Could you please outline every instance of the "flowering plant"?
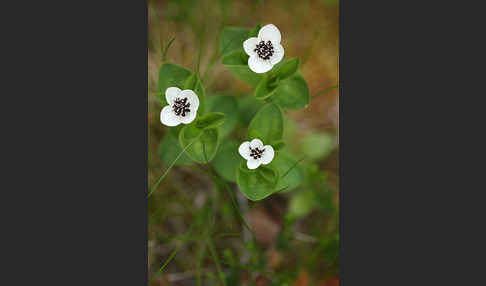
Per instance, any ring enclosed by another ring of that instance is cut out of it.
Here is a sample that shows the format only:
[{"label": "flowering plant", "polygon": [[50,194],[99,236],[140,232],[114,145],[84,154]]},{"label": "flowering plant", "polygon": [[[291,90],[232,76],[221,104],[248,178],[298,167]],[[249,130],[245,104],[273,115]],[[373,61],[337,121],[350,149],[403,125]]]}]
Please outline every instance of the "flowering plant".
[{"label": "flowering plant", "polygon": [[[282,44],[282,34],[274,24],[257,25],[251,29],[239,27],[226,27],[220,35],[220,55],[224,66],[238,79],[252,86],[253,94],[247,97],[240,97],[217,95],[206,96],[206,91],[198,72],[193,72],[173,63],[166,63],[161,66],[159,73],[159,99],[163,106],[161,113],[161,123],[172,129],[161,143],[162,156],[177,165],[192,163],[201,164],[211,164],[217,174],[227,182],[236,183],[240,191],[250,200],[260,200],[280,191],[289,191],[300,185],[303,180],[303,172],[296,159],[283,149],[285,145],[283,138],[284,128],[284,111],[307,108],[310,98],[307,83],[298,69],[299,59],[284,59],[284,48]],[[238,141],[231,138],[231,134],[236,135]]]}]

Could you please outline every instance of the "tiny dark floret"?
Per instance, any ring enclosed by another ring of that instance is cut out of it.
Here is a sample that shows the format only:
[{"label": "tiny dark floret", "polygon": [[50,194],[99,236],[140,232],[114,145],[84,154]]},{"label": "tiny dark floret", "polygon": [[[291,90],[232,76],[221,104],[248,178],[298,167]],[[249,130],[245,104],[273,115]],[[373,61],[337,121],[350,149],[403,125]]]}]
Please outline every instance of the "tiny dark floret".
[{"label": "tiny dark floret", "polygon": [[254,148],[249,147],[250,151],[250,156],[254,158],[254,159],[258,159],[261,158],[263,153],[264,153],[265,149],[260,150],[258,147]]},{"label": "tiny dark floret", "polygon": [[273,57],[274,52],[274,49],[271,41],[267,41],[266,43],[263,41],[259,41],[261,42],[257,44],[255,49],[254,50],[261,59],[265,60],[269,60],[272,55]]},{"label": "tiny dark floret", "polygon": [[180,116],[185,117],[186,113],[186,112],[190,112],[189,106],[190,108],[190,103],[187,102],[187,96],[186,98],[180,99],[181,98],[176,98],[176,99],[173,106],[173,111],[174,111],[176,115]]}]

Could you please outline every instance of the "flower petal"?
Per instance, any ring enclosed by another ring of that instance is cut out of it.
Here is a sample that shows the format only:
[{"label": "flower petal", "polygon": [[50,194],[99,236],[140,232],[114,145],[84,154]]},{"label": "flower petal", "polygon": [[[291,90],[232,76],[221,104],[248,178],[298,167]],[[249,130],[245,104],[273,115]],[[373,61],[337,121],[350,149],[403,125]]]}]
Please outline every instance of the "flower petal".
[{"label": "flower petal", "polygon": [[169,87],[168,89],[167,87],[165,94],[167,103],[170,105],[172,105],[176,98],[180,96],[181,91],[179,88],[175,87]]},{"label": "flower petal", "polygon": [[284,56],[284,49],[282,45],[279,44],[274,46],[274,53],[272,57],[270,59],[271,64],[274,65],[281,61]]},{"label": "flower petal", "polygon": [[179,118],[180,122],[184,124],[188,124],[192,122],[196,117],[196,112],[192,110],[191,111],[185,114],[185,116],[179,116]]},{"label": "flower petal", "polygon": [[250,142],[250,145],[252,148],[256,148],[263,149],[263,145],[264,146],[261,140],[256,138],[254,139]]},{"label": "flower petal", "polygon": [[270,145],[265,145],[264,148],[265,151],[263,153],[261,158],[260,159],[261,163],[265,165],[270,163],[273,160],[274,156],[274,150],[272,146]]},{"label": "flower petal", "polygon": [[272,69],[273,66],[272,65],[269,61],[265,61],[260,59],[256,56],[251,56],[248,60],[248,64],[250,69],[256,73],[264,73]]},{"label": "flower petal", "polygon": [[180,95],[182,98],[187,97],[188,101],[189,104],[190,102],[190,107],[188,108],[192,111],[190,112],[195,111],[196,113],[199,106],[199,99],[195,92],[192,90],[186,89],[188,90],[183,90]]},{"label": "flower petal", "polygon": [[250,142],[248,141],[244,141],[239,147],[238,151],[239,153],[244,159],[249,160],[250,158],[250,151],[249,146],[250,148]]},{"label": "flower petal", "polygon": [[258,38],[261,39],[266,40],[264,41],[271,40],[274,45],[280,43],[281,39],[281,34],[279,30],[276,26],[272,24],[268,24],[261,28],[258,35]]},{"label": "flower petal", "polygon": [[252,158],[250,158],[249,160],[248,158],[247,165],[248,169],[254,169],[258,168],[261,164],[261,161],[260,160],[256,160]]},{"label": "flower petal", "polygon": [[162,110],[160,116],[161,123],[168,126],[176,126],[180,124],[180,121],[173,111],[171,106],[165,106]]},{"label": "flower petal", "polygon": [[254,37],[244,40],[243,47],[246,53],[250,56],[256,55],[256,52],[253,50],[255,49],[258,42],[258,38]]}]

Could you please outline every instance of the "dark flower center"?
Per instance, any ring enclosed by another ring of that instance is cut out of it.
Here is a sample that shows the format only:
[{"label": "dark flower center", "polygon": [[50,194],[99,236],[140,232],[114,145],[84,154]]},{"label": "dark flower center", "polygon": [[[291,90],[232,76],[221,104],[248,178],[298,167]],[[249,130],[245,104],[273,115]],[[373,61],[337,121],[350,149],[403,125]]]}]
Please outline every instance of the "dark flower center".
[{"label": "dark flower center", "polygon": [[267,41],[266,43],[263,41],[259,41],[261,42],[257,44],[255,49],[254,50],[258,55],[261,59],[266,60],[270,59],[270,58],[274,53],[274,49],[272,44],[271,41]]},{"label": "dark flower center", "polygon": [[176,115],[180,116],[185,117],[186,113],[186,112],[190,112],[189,106],[190,108],[190,103],[187,102],[187,98],[179,99],[181,98],[176,98],[176,99],[172,107],[173,107],[173,111],[174,111]]},{"label": "dark flower center", "polygon": [[254,148],[249,147],[250,151],[250,156],[254,158],[254,159],[258,159],[261,158],[263,153],[264,153],[265,149],[260,150],[258,147],[253,149]]}]

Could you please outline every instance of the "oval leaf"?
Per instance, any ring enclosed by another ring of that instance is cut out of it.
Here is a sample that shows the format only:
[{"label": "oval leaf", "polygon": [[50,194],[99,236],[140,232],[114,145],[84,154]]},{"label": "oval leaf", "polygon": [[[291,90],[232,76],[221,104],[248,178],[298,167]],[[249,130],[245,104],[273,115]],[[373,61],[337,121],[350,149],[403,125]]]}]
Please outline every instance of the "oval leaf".
[{"label": "oval leaf", "polygon": [[238,122],[239,117],[238,104],[234,96],[228,96],[212,95],[207,98],[207,110],[211,112],[221,112],[225,114],[226,118],[223,124],[219,128],[221,138],[225,137],[233,131],[236,126]]},{"label": "oval leaf", "polygon": [[273,69],[275,69],[275,71],[272,75],[272,77],[276,77],[280,79],[281,80],[285,79],[293,75],[297,71],[299,63],[299,59],[297,58],[293,58],[295,59],[290,59],[282,61],[276,65]]},{"label": "oval leaf", "polygon": [[249,29],[245,28],[237,27],[225,27],[221,33],[220,38],[220,51],[221,55],[225,55],[235,50],[243,50],[243,42],[249,38]]},{"label": "oval leaf", "polygon": [[276,151],[283,149],[286,145],[283,141],[284,140],[277,140],[279,141],[275,141],[269,144],[273,147],[273,149]]},{"label": "oval leaf", "polygon": [[241,158],[238,152],[239,145],[236,141],[232,140],[224,140],[221,144],[217,153],[213,161],[213,165],[217,173],[225,179],[232,182],[236,182],[236,172],[239,167]]},{"label": "oval leaf", "polygon": [[198,82],[198,77],[196,73],[192,73],[185,81],[184,88],[182,89],[188,89],[195,90],[197,86]]},{"label": "oval leaf", "polygon": [[264,106],[259,110],[250,123],[248,130],[248,134],[250,139],[258,138],[258,139],[262,140],[265,145],[267,145],[271,142],[277,141],[282,139],[283,129],[283,116],[281,111],[279,107],[273,103],[269,103]]},{"label": "oval leaf", "polygon": [[199,105],[197,115],[199,116],[205,113],[206,109],[206,94],[205,89],[200,78],[196,75],[198,74],[194,73],[186,79],[184,90],[185,89],[190,89],[194,91],[198,97],[199,99]]},{"label": "oval leaf", "polygon": [[254,96],[241,96],[237,98],[238,102],[238,107],[240,111],[240,115],[241,123],[245,127],[249,125],[254,116],[262,106],[261,101],[257,100]]},{"label": "oval leaf", "polygon": [[247,169],[246,165],[246,161],[243,161],[237,171],[236,180],[238,186],[244,195],[249,199],[253,201],[257,201],[265,198],[274,193],[277,189],[275,188],[278,181],[278,172],[271,168],[265,166],[261,166],[255,170],[251,170]]},{"label": "oval leaf", "polygon": [[326,133],[311,133],[302,138],[300,146],[301,152],[307,156],[311,160],[317,160],[327,156],[333,152],[337,145],[334,136],[330,134]]},{"label": "oval leaf", "polygon": [[161,66],[159,72],[159,76],[158,85],[159,91],[164,103],[165,101],[165,93],[166,89],[174,86],[183,89],[187,78],[191,76],[191,71],[188,70],[180,66],[170,63],[166,63]]},{"label": "oval leaf", "polygon": [[256,24],[258,25],[255,25],[253,29],[249,32],[248,38],[253,37],[258,37],[258,33],[259,31],[262,27],[262,25],[260,24]]},{"label": "oval leaf", "polygon": [[259,82],[255,90],[255,97],[260,100],[263,100],[268,98],[274,94],[273,92],[274,92],[277,86],[273,86],[269,83],[271,83],[271,80],[269,78],[265,78]]},{"label": "oval leaf", "polygon": [[[177,157],[182,151],[182,149],[179,144],[177,138],[172,135],[171,133],[167,133],[164,137],[159,146],[158,150],[158,154],[160,158],[164,163],[168,165],[172,164]],[[188,156],[186,152],[183,153],[175,163],[175,165],[181,165],[186,164],[192,162],[192,161]]]},{"label": "oval leaf", "polygon": [[297,163],[298,161],[294,158],[287,152],[280,151],[268,166],[278,170],[280,177],[279,181],[275,189],[286,189],[282,192],[286,192],[296,188],[303,182],[304,178],[304,173],[301,166]]},{"label": "oval leaf", "polygon": [[223,57],[222,63],[239,79],[253,86],[257,85],[263,77],[263,74],[258,74],[250,70],[248,66],[248,55],[242,50],[236,50],[232,52]]},{"label": "oval leaf", "polygon": [[306,108],[308,105],[310,100],[309,89],[307,84],[305,80],[300,73],[297,73],[292,76],[286,80],[280,81],[278,86],[272,93],[271,101],[286,109],[293,110]]},{"label": "oval leaf", "polygon": [[205,114],[205,115],[196,120],[196,127],[200,129],[207,129],[216,128],[220,126],[224,123],[226,117],[224,113],[218,112],[213,112],[211,113]]},{"label": "oval leaf", "polygon": [[199,163],[206,163],[211,160],[216,154],[219,142],[219,136],[218,129],[210,129],[202,130],[191,124],[192,125],[187,125],[180,131],[179,136],[179,142],[182,148],[183,149],[190,145],[186,150],[186,151],[190,158]]},{"label": "oval leaf", "polygon": [[197,95],[200,101],[198,110],[197,114],[199,115],[204,114],[206,102],[205,97],[205,90],[203,85],[197,74],[193,73],[190,71],[182,67],[171,63],[167,63],[162,65],[159,71],[159,80],[158,84],[159,92],[158,97],[162,104],[167,104],[165,97],[165,92],[167,88],[172,87],[177,87],[182,90],[187,89],[192,89]]},{"label": "oval leaf", "polygon": [[298,218],[303,217],[308,214],[317,207],[316,201],[316,197],[312,191],[305,190],[298,192],[292,197],[289,204],[289,215]]}]

